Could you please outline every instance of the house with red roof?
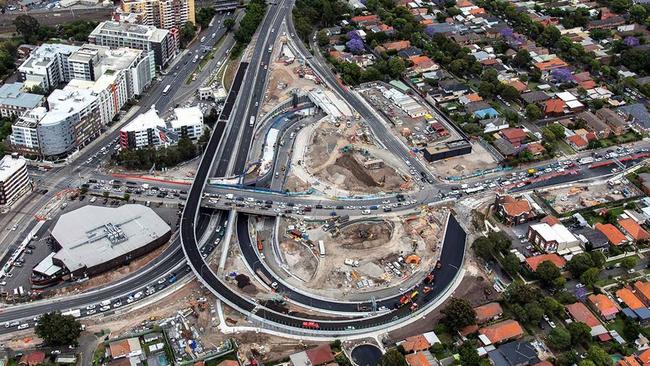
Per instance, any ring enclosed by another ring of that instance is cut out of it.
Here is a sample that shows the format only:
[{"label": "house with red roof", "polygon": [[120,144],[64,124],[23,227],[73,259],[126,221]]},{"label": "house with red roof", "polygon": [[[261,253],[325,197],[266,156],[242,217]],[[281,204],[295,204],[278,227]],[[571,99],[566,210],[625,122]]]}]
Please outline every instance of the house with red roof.
[{"label": "house with red roof", "polygon": [[650,307],[650,283],[647,282],[637,281],[632,285],[636,292],[636,295],[639,299],[643,301],[646,306]]},{"label": "house with red roof", "polygon": [[567,136],[566,139],[567,143],[573,148],[578,151],[587,148],[589,143],[588,142],[583,136],[577,134],[573,134],[575,135]]},{"label": "house with red roof", "polygon": [[521,128],[516,128],[508,128],[500,131],[500,135],[511,144],[515,147],[519,147],[528,137],[525,131]]},{"label": "house with red roof", "polygon": [[503,314],[503,310],[499,303],[495,302],[492,302],[487,304],[474,308],[476,315],[476,319],[478,324],[482,324],[499,318]]},{"label": "house with red roof", "polygon": [[535,272],[537,268],[542,262],[549,261],[559,268],[563,268],[566,264],[566,260],[562,257],[555,253],[549,253],[547,254],[542,254],[526,258],[525,263],[529,270]]},{"label": "house with red roof", "polygon": [[524,223],[534,218],[536,214],[528,200],[521,198],[517,199],[509,195],[497,195],[495,205],[495,210],[498,216],[502,218],[507,225],[516,225]]},{"label": "house with red roof", "polygon": [[619,302],[620,303],[632,309],[637,309],[645,307],[644,303],[640,300],[630,288],[626,287],[616,290],[616,296]]},{"label": "house with red roof", "polygon": [[422,55],[420,56],[413,56],[409,57],[409,61],[413,64],[410,68],[410,72],[413,74],[418,74],[430,71],[434,71],[439,69],[439,66],[432,60],[428,56]]},{"label": "house with red roof", "polygon": [[[524,334],[523,328],[521,326],[516,320],[506,320],[501,322],[479,329],[479,339],[485,344],[498,344],[507,341],[519,338]],[[481,336],[485,337],[482,340]]]},{"label": "house with red roof", "polygon": [[560,116],[564,114],[564,110],[566,106],[565,102],[558,98],[553,99],[549,99],[544,102],[544,112],[546,116]]},{"label": "house with red roof", "polygon": [[585,324],[591,328],[591,335],[594,337],[598,336],[599,337],[603,335],[609,335],[608,331],[593,313],[589,309],[586,305],[581,302],[576,302],[576,303],[565,305],[565,309],[573,320],[577,322],[581,322]]},{"label": "house with red roof", "polygon": [[645,240],[650,240],[650,234],[634,220],[631,218],[627,218],[625,219],[620,219],[618,222],[619,225],[623,230],[626,233],[636,241]]},{"label": "house with red roof", "polygon": [[40,351],[35,351],[24,354],[20,359],[19,364],[20,365],[31,366],[35,366],[43,364],[45,361],[46,356],[44,352]]},{"label": "house with red roof", "polygon": [[614,319],[620,310],[613,301],[603,294],[593,294],[588,297],[588,302],[597,312],[602,318],[606,320],[610,320]]},{"label": "house with red roof", "polygon": [[611,245],[620,246],[628,241],[624,234],[617,228],[613,225],[608,223],[606,224],[598,223],[593,227],[597,230],[603,233],[608,239]]}]

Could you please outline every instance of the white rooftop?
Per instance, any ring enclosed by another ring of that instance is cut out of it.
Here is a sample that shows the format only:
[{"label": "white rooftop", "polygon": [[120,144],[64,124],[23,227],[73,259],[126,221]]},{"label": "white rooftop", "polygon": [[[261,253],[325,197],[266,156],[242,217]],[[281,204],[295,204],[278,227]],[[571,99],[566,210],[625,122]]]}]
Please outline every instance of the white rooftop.
[{"label": "white rooftop", "polygon": [[48,104],[50,109],[41,120],[41,125],[47,125],[51,123],[55,124],[70,116],[80,112],[89,106],[97,100],[97,97],[93,94],[91,90],[78,88],[71,86],[67,86],[63,89],[56,89],[47,98]]},{"label": "white rooftop", "polygon": [[564,102],[573,101],[577,99],[576,96],[569,92],[560,92],[555,95],[559,98]]},{"label": "white rooftop", "polygon": [[69,271],[73,271],[84,268],[90,268],[132,252],[158,239],[171,231],[170,226],[164,221],[150,208],[137,204],[127,204],[116,208],[88,205],[62,215],[52,231],[52,237],[63,247],[52,257],[61,261]]},{"label": "white rooftop", "polygon": [[192,107],[184,108],[175,108],[174,113],[176,118],[171,121],[170,122],[173,128],[179,128],[185,126],[197,124],[201,124],[203,120],[203,114],[200,108],[196,106]]},{"label": "white rooftop", "polygon": [[154,104],[147,112],[140,114],[129,123],[120,130],[123,132],[135,132],[145,130],[152,128],[153,129],[159,127],[165,127],[166,125],[163,119],[160,118]]},{"label": "white rooftop", "polygon": [[5,155],[0,161],[0,182],[4,182],[12,176],[19,170],[24,167],[26,163],[25,159],[19,156]]},{"label": "white rooftop", "polygon": [[556,224],[551,226],[546,223],[541,223],[537,224],[531,225],[531,229],[535,230],[546,242],[552,241],[556,241],[561,248],[563,244],[568,244],[576,242],[577,238],[562,224]]}]

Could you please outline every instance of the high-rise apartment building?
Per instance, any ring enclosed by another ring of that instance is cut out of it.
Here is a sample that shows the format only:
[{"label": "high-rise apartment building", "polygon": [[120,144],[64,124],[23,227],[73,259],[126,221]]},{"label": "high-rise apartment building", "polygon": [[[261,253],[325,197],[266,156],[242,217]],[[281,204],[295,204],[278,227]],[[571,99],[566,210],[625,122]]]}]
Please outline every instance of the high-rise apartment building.
[{"label": "high-rise apartment building", "polygon": [[187,22],[195,23],[195,7],[194,0],[123,0],[119,12],[122,14],[133,14],[139,24],[147,25],[170,30],[176,28],[180,28]]}]

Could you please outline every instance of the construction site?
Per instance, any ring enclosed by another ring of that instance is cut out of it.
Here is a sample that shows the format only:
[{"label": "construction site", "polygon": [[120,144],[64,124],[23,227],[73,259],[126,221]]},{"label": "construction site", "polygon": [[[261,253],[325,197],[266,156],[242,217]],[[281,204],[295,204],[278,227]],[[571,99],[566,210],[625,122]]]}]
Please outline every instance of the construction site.
[{"label": "construction site", "polygon": [[401,170],[393,167],[404,165],[400,160],[385,150],[377,148],[371,141],[365,128],[359,123],[350,123],[346,124],[334,123],[323,120],[312,128],[301,131],[297,138],[296,145],[305,145],[304,149],[294,149],[294,154],[302,154],[302,156],[294,156],[293,161],[302,161],[301,165],[292,167],[287,183],[287,190],[294,191],[301,191],[307,182],[311,183],[315,181],[332,188],[329,193],[340,196],[349,194],[408,191],[414,187],[413,180],[408,174],[405,167]]},{"label": "construction site", "polygon": [[279,225],[278,238],[278,245],[287,269],[292,275],[285,280],[309,292],[328,297],[336,297],[342,294],[349,299],[366,299],[371,293],[379,296],[389,288],[397,286],[407,287],[417,282],[434,266],[440,255],[442,239],[448,213],[446,209],[424,209],[421,213],[404,216],[387,216],[379,218],[351,220],[345,216],[318,222],[310,222],[289,218],[283,219]]},{"label": "construction site", "polygon": [[625,199],[642,195],[642,192],[635,186],[624,179],[611,179],[601,181],[578,184],[573,184],[569,186],[545,189],[537,192],[538,196],[559,214],[567,214],[575,211],[600,205],[607,204]]}]

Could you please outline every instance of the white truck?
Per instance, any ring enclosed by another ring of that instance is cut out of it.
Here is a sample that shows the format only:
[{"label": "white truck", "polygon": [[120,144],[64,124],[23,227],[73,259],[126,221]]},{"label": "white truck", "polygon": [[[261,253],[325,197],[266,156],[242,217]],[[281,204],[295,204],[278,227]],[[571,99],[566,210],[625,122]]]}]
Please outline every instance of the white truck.
[{"label": "white truck", "polygon": [[81,317],[81,313],[80,309],[72,309],[62,313],[62,315],[69,315],[75,318],[77,318]]}]

